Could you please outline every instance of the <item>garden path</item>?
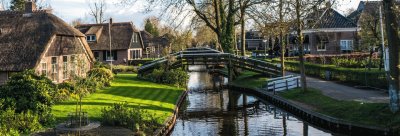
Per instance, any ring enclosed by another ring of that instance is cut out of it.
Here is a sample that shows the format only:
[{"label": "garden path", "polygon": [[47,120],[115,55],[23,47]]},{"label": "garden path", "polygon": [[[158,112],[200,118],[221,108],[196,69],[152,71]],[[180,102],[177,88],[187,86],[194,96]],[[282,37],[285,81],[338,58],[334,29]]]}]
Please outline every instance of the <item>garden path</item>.
[{"label": "garden path", "polygon": [[[316,78],[310,77],[307,76],[307,86],[313,88],[317,89],[322,91],[323,94],[332,98],[339,100],[348,100],[364,102],[369,103],[387,103],[389,102],[389,98],[387,92],[383,91],[383,90],[365,89],[360,89],[336,83],[332,81],[327,81]],[[299,76],[300,74],[290,72],[286,72],[286,75],[294,75]]]}]

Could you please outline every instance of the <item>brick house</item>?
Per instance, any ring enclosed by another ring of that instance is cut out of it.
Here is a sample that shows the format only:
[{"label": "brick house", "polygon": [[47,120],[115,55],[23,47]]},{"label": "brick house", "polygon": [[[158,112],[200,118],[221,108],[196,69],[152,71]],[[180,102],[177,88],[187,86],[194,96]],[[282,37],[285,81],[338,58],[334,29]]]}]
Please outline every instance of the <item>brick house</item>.
[{"label": "brick house", "polygon": [[354,51],[355,45],[356,47],[359,39],[357,34],[358,30],[357,24],[350,19],[342,15],[335,10],[331,8],[324,8],[318,10],[312,14],[304,20],[305,28],[301,31],[304,35],[304,44],[305,50],[309,51],[311,55],[312,54],[316,55],[335,54],[350,53]]},{"label": "brick house", "polygon": [[131,22],[126,22],[114,23],[110,19],[111,25],[111,54],[110,51],[110,42],[109,27],[109,23],[97,24],[82,24],[75,27],[86,35],[87,42],[88,42],[96,60],[106,63],[110,63],[111,62],[116,65],[123,65],[128,64],[129,60],[133,60],[142,59],[143,55],[143,47],[144,49],[142,38],[139,31],[137,30]]},{"label": "brick house", "polygon": [[0,52],[1,56],[0,61],[0,84],[5,84],[11,73],[23,71],[29,69],[33,69],[37,72],[35,73],[44,75],[56,83],[60,83],[71,78],[73,75],[84,76],[86,72],[90,69],[94,60],[93,56],[83,34],[56,16],[52,14],[50,10],[36,10],[36,5],[32,2],[26,2],[25,11],[0,11]]}]

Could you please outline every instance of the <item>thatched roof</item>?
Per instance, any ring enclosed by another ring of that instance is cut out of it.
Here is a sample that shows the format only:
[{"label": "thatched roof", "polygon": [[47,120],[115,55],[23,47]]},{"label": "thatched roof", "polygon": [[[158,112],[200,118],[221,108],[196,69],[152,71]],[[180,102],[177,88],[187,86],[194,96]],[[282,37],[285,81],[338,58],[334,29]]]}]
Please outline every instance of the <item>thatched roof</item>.
[{"label": "thatched roof", "polygon": [[143,41],[144,45],[144,47],[155,46],[161,45],[162,47],[166,47],[170,45],[171,42],[167,35],[168,34],[162,35],[164,36],[155,37],[151,34],[148,32],[144,30],[142,31],[140,31]]},{"label": "thatched roof", "polygon": [[[133,43],[133,35],[135,32],[138,36],[139,35],[139,31],[135,29],[133,24],[129,22],[123,22],[119,23],[113,23],[111,29],[112,45],[112,49],[115,50],[123,50],[131,48],[142,48],[142,45],[140,40],[138,43]],[[90,46],[91,50],[108,50],[110,49],[109,40],[109,28],[108,23],[104,23],[102,24],[84,24],[76,26],[76,28],[80,30],[82,33],[89,34],[96,34],[97,41],[93,42],[88,42]],[[141,38],[137,39],[141,40]]]},{"label": "thatched roof", "polygon": [[47,46],[54,36],[84,37],[84,34],[75,29],[56,16],[50,13],[37,11],[33,13],[27,14],[20,12],[2,11],[0,14],[0,53],[2,57],[0,57],[0,71],[22,71],[22,70],[34,68],[39,61],[40,57],[44,53]]}]

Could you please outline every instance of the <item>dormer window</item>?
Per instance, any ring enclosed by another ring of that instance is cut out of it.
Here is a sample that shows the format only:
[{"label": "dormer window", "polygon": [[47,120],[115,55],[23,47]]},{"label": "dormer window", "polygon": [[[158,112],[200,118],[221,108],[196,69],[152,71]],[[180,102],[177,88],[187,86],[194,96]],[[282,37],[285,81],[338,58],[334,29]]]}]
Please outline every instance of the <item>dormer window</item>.
[{"label": "dormer window", "polygon": [[87,35],[86,38],[88,42],[93,42],[97,40],[96,37],[96,35]]}]

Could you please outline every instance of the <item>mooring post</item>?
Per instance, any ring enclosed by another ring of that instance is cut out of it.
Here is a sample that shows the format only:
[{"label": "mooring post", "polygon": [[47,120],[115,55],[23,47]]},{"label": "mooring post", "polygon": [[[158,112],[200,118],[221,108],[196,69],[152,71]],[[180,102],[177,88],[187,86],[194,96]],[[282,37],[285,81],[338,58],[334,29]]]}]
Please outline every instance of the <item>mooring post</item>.
[{"label": "mooring post", "polygon": [[228,70],[228,80],[230,83],[233,79],[232,80],[233,76],[232,73],[233,75],[232,69],[233,69],[231,61],[231,55],[229,55],[229,59]]}]

